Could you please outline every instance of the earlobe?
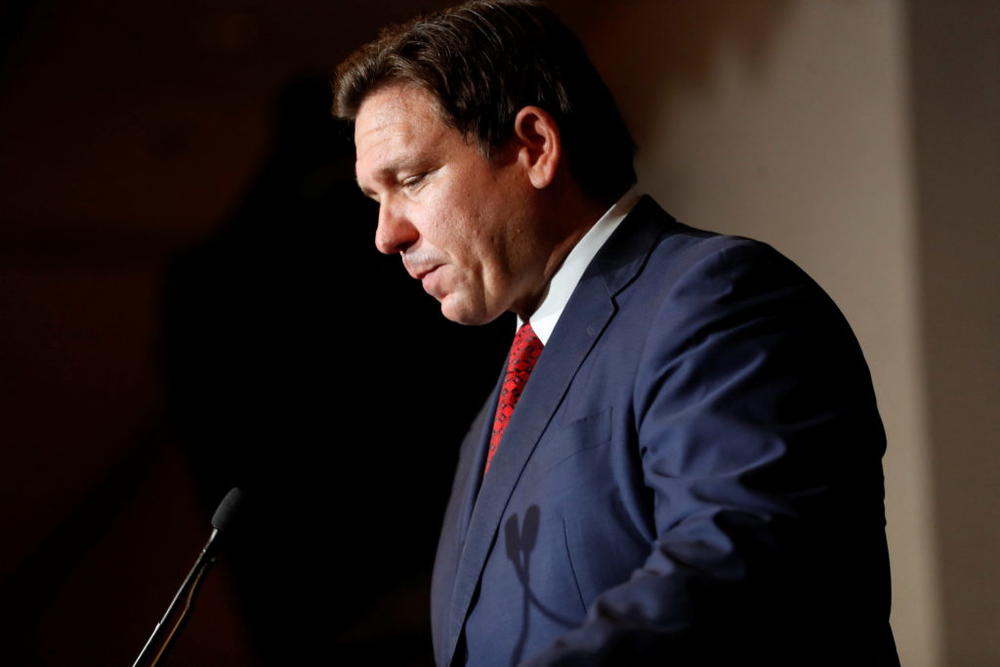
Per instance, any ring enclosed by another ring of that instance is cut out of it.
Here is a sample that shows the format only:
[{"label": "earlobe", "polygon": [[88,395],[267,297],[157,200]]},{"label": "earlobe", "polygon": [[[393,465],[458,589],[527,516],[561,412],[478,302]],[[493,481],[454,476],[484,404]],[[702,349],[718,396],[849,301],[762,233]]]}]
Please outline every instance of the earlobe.
[{"label": "earlobe", "polygon": [[526,106],[519,111],[514,122],[514,136],[519,145],[518,159],[522,162],[530,181],[535,188],[540,189],[548,187],[554,180],[561,161],[561,139],[558,126],[550,114],[538,106]]}]

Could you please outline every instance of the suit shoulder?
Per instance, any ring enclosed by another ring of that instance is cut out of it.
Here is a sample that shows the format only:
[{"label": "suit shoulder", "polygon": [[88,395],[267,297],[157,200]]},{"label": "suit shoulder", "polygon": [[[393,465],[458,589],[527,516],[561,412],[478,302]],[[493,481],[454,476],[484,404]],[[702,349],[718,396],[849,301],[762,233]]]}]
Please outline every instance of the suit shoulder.
[{"label": "suit shoulder", "polygon": [[651,265],[659,271],[666,265],[674,269],[673,273],[681,273],[706,261],[737,265],[778,268],[795,273],[803,273],[796,265],[767,243],[740,236],[728,235],[696,228],[678,220],[665,211],[651,198],[647,196],[641,199],[627,219],[628,224],[623,226],[623,235],[636,240],[630,249],[626,243],[622,243],[623,257],[631,252],[642,252],[644,238],[650,241],[647,266]]},{"label": "suit shoulder", "polygon": [[809,286],[810,290],[822,291],[816,283],[796,264],[767,243],[744,237],[719,234],[690,227],[681,223],[674,223],[661,238],[652,250],[640,279],[656,290],[668,290],[693,282],[702,287],[714,286],[728,290],[739,286],[792,285]]},{"label": "suit shoulder", "polygon": [[774,316],[789,322],[805,319],[831,326],[853,338],[842,313],[829,296],[804,270],[769,244],[753,239],[702,230],[677,221],[665,213],[656,217],[657,208],[647,219],[655,221],[656,237],[648,248],[648,256],[630,286],[617,294],[618,305],[626,309],[637,305],[645,322],[659,321],[676,323],[688,316],[704,316],[734,321],[740,317]]},{"label": "suit shoulder", "polygon": [[721,234],[693,227],[677,220],[667,213],[651,198],[643,197],[595,262],[594,271],[607,277],[609,288],[621,306],[628,302],[640,304],[647,313],[661,304],[673,310],[679,307],[699,308],[721,306],[745,298],[751,302],[759,302],[762,294],[790,296],[789,290],[795,291],[795,299],[779,299],[786,303],[807,301],[824,311],[839,312],[824,291],[797,265],[767,243],[745,237]]}]

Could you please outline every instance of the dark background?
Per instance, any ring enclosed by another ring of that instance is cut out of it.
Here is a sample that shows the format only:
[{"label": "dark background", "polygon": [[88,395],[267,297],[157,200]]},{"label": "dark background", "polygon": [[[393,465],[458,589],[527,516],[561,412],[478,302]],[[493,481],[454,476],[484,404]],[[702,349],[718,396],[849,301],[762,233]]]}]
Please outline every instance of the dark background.
[{"label": "dark background", "polygon": [[458,443],[494,380],[513,323],[468,329],[449,323],[394,258],[381,257],[373,247],[375,210],[354,185],[351,134],[330,117],[329,69],[395,12],[351,3],[298,3],[293,13],[275,3],[24,2],[4,6],[0,55],[3,237],[0,244],[4,404],[4,544],[0,575],[2,661],[8,664],[130,664],[209,533],[211,509],[233,484],[247,492],[245,510],[172,658],[174,664],[295,664],[337,658],[348,663],[428,664],[427,579]]}]

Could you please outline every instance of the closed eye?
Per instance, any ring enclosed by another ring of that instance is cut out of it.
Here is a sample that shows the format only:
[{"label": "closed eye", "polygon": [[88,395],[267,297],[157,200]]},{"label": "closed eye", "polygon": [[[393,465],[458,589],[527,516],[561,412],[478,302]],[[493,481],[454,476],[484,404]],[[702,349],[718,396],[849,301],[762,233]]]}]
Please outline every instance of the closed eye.
[{"label": "closed eye", "polygon": [[411,191],[416,189],[425,182],[425,180],[429,172],[423,172],[409,176],[402,180],[401,185],[404,190]]}]

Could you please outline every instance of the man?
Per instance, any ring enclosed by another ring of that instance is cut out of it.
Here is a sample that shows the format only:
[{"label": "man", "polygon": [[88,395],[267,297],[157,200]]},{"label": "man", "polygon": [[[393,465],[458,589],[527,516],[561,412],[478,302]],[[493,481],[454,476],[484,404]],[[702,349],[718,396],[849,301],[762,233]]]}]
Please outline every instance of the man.
[{"label": "man", "polygon": [[[354,121],[358,185],[380,205],[376,244],[382,252],[396,254],[452,321],[480,325],[512,310],[521,321],[506,369],[464,442],[438,549],[432,591],[434,654],[439,665],[563,665],[714,664],[736,660],[766,664],[898,665],[888,621],[889,594],[880,460],[885,444],[867,368],[850,329],[828,297],[795,266],[762,243],[703,232],[678,223],[648,198],[633,194],[632,140],[609,93],[577,41],[549,10],[530,1],[471,2],[387,31],[344,63],[338,71],[336,114]],[[400,341],[399,364],[410,376],[428,371],[428,364]]]}]

